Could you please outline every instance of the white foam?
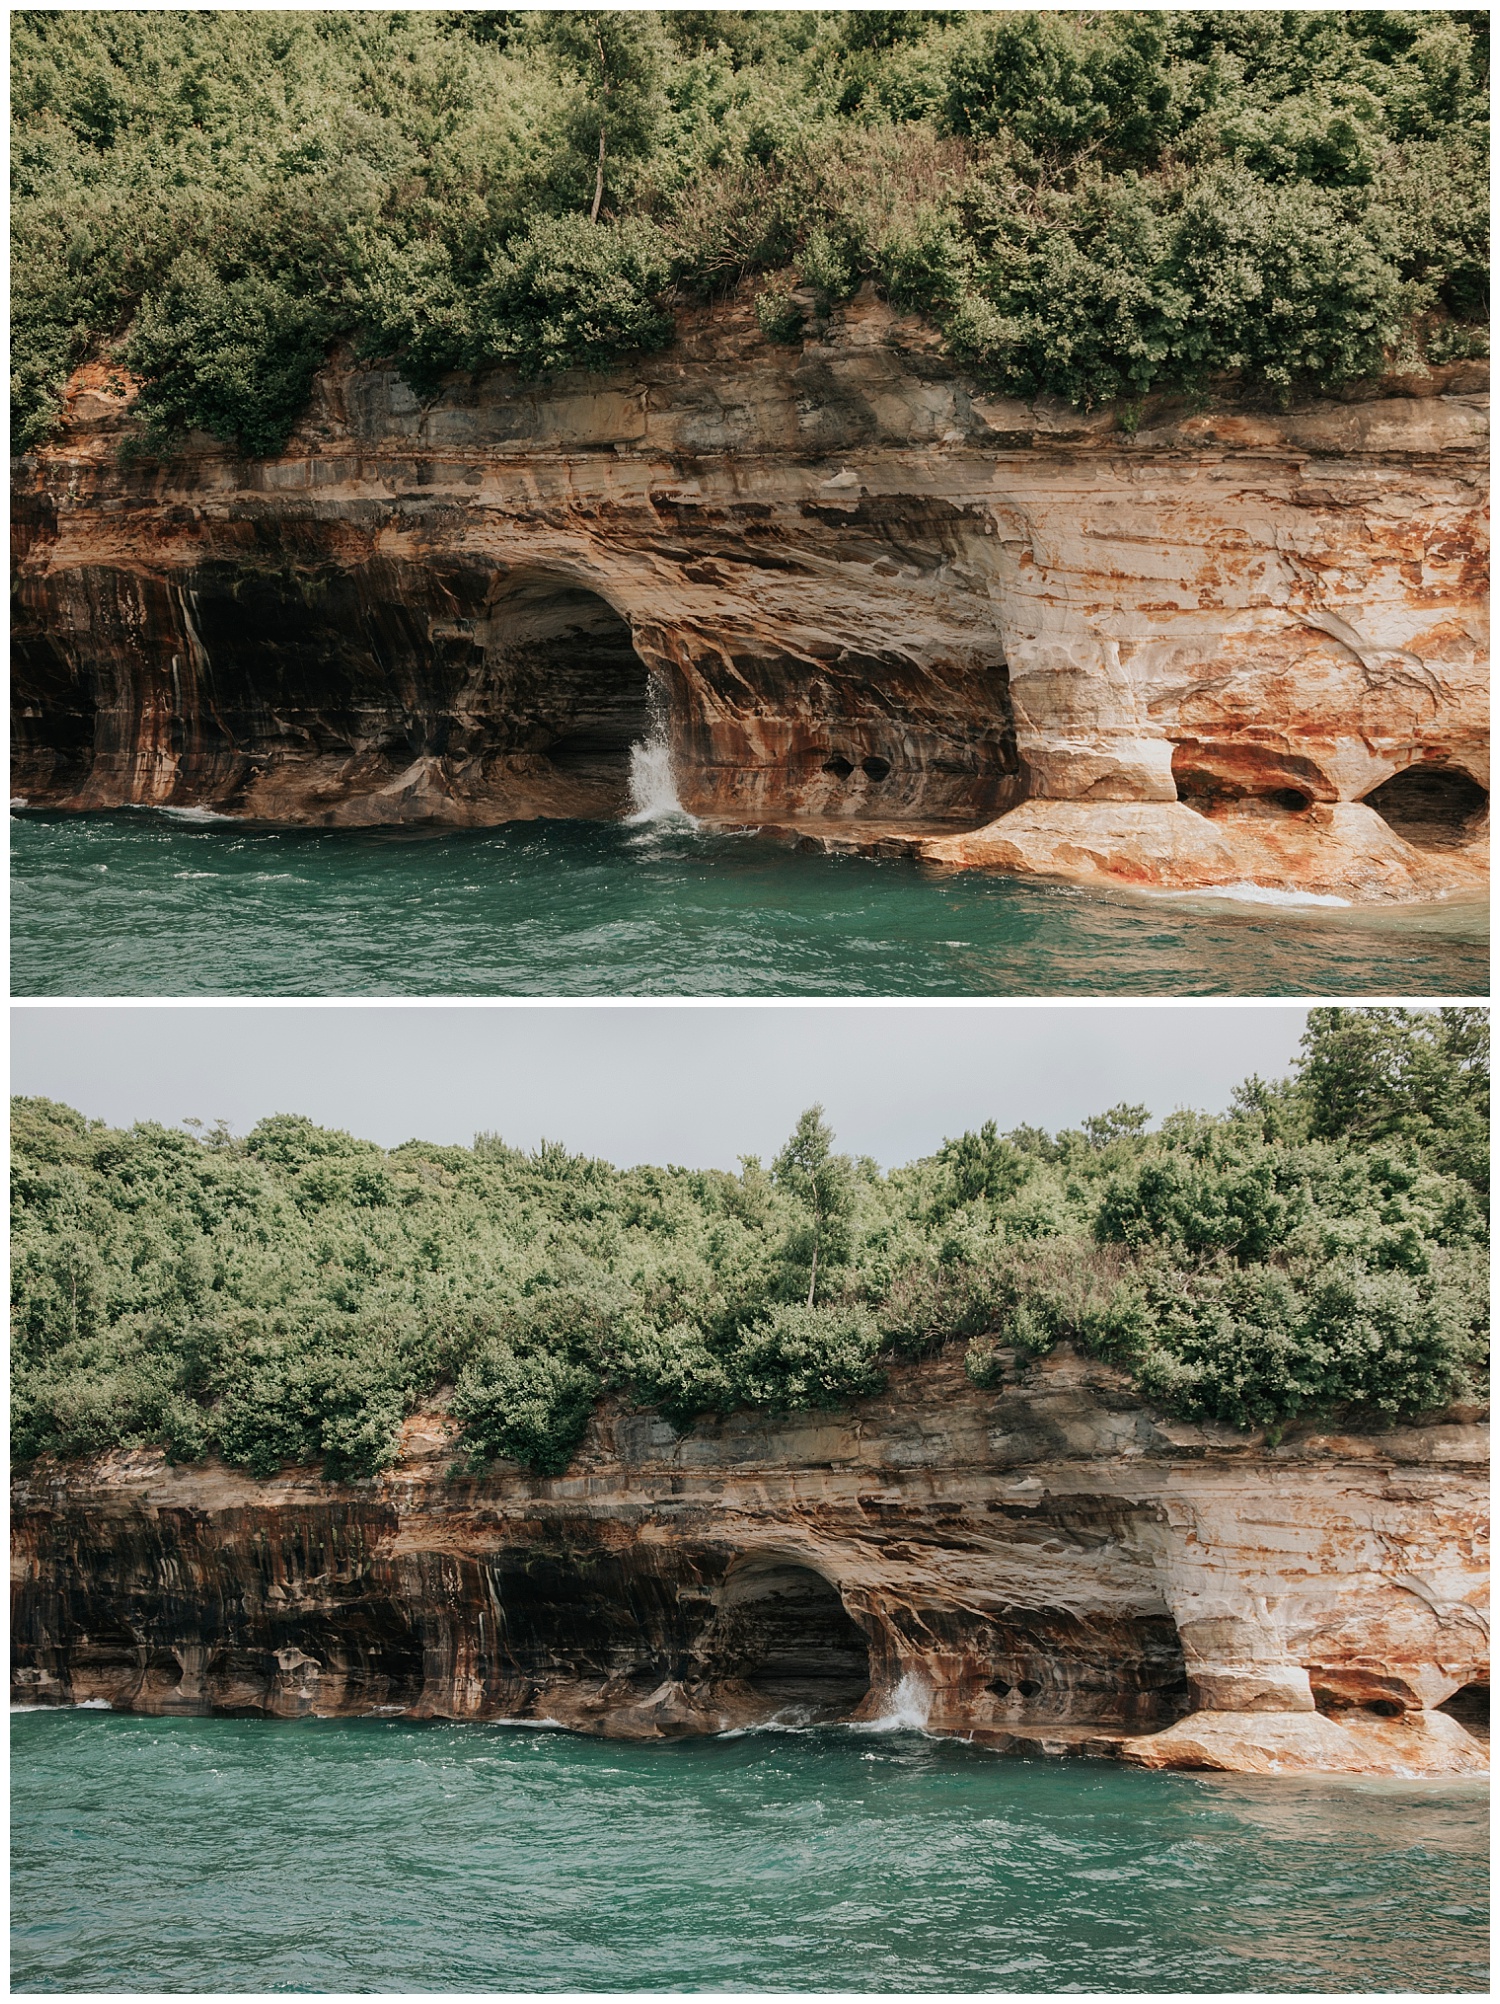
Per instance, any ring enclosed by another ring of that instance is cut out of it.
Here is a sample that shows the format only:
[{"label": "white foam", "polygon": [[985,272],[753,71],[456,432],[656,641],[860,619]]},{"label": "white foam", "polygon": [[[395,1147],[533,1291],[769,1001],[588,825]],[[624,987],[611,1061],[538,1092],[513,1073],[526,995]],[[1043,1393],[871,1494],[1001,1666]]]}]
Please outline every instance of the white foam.
[{"label": "white foam", "polygon": [[10,800],[10,807],[13,811],[18,810],[26,809],[29,804],[28,800],[24,797],[18,796],[13,796]]},{"label": "white foam", "polygon": [[648,695],[648,736],[631,747],[629,788],[633,811],[626,818],[628,826],[672,822],[696,828],[698,821],[684,810],[678,798],[672,764],[668,713],[665,696],[654,681]]},{"label": "white foam", "polygon": [[13,1713],[48,1712],[72,1709],[112,1711],[114,1708],[109,1700],[94,1699],[69,1703],[11,1703],[9,1710]]},{"label": "white foam", "polygon": [[890,1709],[875,1719],[857,1723],[854,1729],[866,1732],[916,1731],[927,1733],[933,1694],[925,1680],[913,1673],[904,1674],[891,1697]]},{"label": "white foam", "polygon": [[222,823],[233,822],[237,817],[200,807],[175,807],[165,806],[156,810],[164,815],[192,823]]},{"label": "white foam", "polygon": [[1335,895],[1295,891],[1245,882],[1231,885],[1207,886],[1191,890],[1167,890],[1145,889],[1144,895],[1172,899],[1212,899],[1290,907],[1300,906],[1349,908],[1352,901]]}]

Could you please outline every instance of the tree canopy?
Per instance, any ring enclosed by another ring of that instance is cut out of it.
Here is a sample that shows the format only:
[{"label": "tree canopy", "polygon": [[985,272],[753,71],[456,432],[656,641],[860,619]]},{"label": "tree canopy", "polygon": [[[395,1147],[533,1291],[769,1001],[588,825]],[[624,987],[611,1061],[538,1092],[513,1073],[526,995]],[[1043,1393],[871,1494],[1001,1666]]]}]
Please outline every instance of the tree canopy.
[{"label": "tree canopy", "polygon": [[1150,1132],[1143,1108],[1126,1106],[1058,1135],[985,1123],[902,1169],[837,1155],[820,1109],[808,1109],[771,1170],[745,1157],[738,1173],[608,1165],[548,1142],[529,1154],[482,1134],[469,1149],[412,1141],[390,1151],[288,1114],[263,1120],[246,1136],[143,1125],[116,1131],[46,1099],[14,1102],[12,1444],[21,1458],[154,1443],[189,1461],[214,1452],[263,1476],[288,1462],[317,1462],[333,1477],[366,1477],[391,1462],[404,1415],[435,1396],[450,1401],[475,1466],[501,1455],[547,1473],[565,1468],[601,1395],[660,1412],[676,1426],[748,1405],[779,1413],[830,1405],[878,1388],[890,1363],[960,1342],[974,1382],[994,1387],[1061,1341],[1115,1362],[1164,1410],[1249,1428],[1331,1416],[1375,1426],[1479,1395],[1486,1351],[1485,1171],[1488,1077],[1484,1011],[1313,1010],[1294,1075],[1273,1085],[1251,1080],[1223,1117],[1176,1111]]},{"label": "tree canopy", "polygon": [[597,367],[671,341],[674,303],[751,287],[768,340],[815,336],[829,308],[866,282],[937,321],[950,354],[997,389],[1130,404],[1156,388],[1280,395],[1344,384],[1402,364],[1487,353],[1487,20],[1483,10],[1159,11],[428,11],[34,10],[13,16],[13,411],[20,450],[51,434],[67,374],[86,356],[115,356],[144,382],[138,407],[157,450],[195,426],[257,454],[281,449],[332,342],[395,361],[424,397],[448,371]]}]

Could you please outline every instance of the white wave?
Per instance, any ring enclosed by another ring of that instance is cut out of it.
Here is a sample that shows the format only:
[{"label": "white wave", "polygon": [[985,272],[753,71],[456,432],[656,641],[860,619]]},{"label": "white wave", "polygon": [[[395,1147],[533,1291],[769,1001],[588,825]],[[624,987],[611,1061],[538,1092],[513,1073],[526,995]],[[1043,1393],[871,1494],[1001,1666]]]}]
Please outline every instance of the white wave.
[{"label": "white wave", "polygon": [[209,823],[226,823],[235,821],[237,817],[200,807],[175,807],[165,806],[156,810],[164,815],[187,822],[200,824]]},{"label": "white wave", "polygon": [[903,1675],[891,1697],[889,1710],[873,1720],[858,1722],[854,1729],[862,1732],[928,1731],[933,1693],[925,1680],[913,1673],[909,1672]]},{"label": "white wave", "polygon": [[10,807],[12,811],[21,810],[26,809],[29,805],[27,798],[19,796],[13,796],[10,800]]},{"label": "white wave", "polygon": [[26,1703],[12,1702],[9,1709],[12,1713],[52,1711],[58,1711],[71,1709],[112,1711],[114,1708],[109,1700],[93,1699],[71,1703]]},{"label": "white wave", "polygon": [[799,1735],[810,1733],[817,1730],[815,1724],[794,1722],[778,1717],[749,1726],[727,1729],[714,1736],[722,1741],[750,1736],[758,1736],[770,1734]]},{"label": "white wave", "polygon": [[1167,890],[1145,889],[1144,895],[1169,899],[1214,899],[1288,907],[1302,906],[1348,908],[1352,901],[1335,895],[1295,891],[1246,882],[1230,885],[1206,886],[1190,890]]},{"label": "white wave", "polygon": [[698,822],[680,805],[673,772],[668,713],[664,694],[653,681],[648,695],[648,728],[646,737],[631,747],[629,791],[633,810],[625,819],[630,826],[674,821],[696,829]]}]

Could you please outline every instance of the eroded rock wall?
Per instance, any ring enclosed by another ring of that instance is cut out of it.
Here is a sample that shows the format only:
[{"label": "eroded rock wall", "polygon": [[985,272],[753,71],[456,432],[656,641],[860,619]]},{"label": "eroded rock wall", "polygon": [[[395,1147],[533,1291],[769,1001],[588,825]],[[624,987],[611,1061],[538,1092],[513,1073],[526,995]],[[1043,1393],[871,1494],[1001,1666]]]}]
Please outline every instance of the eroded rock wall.
[{"label": "eroded rock wall", "polygon": [[602,1409],[566,1477],[466,1476],[454,1465],[453,1424],[439,1411],[408,1421],[400,1461],[375,1482],[337,1487],[295,1470],[263,1483],[220,1467],[172,1469],[148,1452],[66,1469],[39,1464],[18,1481],[14,1519],[16,1696],[31,1703],[93,1700],[148,1711],[403,1712],[413,1717],[548,1719],[580,1730],[639,1737],[711,1732],[773,1719],[904,1719],[1015,1751],[1087,1751],[1164,1765],[1458,1772],[1484,1764],[1480,1742],[1441,1707],[1487,1683],[1483,1431],[1455,1422],[1349,1438],[1305,1433],[1274,1448],[1228,1430],[1171,1423],[1145,1409],[1115,1372],[1059,1352],[997,1394],[976,1390],[952,1356],[896,1372],[889,1392],[840,1414],[702,1422],[681,1439],[654,1415]]},{"label": "eroded rock wall", "polygon": [[[1476,885],[1486,796],[1484,402],[1475,365],[1457,365],[1374,400],[1265,414],[1148,403],[1137,423],[984,396],[937,353],[931,330],[862,295],[800,349],[766,344],[743,303],[684,314],[675,347],[602,378],[456,383],[424,408],[390,368],[334,360],[285,455],[245,464],[203,438],[166,463],[120,464],[130,386],[98,365],[75,379],[65,433],[19,469],[15,791],[40,806],[194,805],[278,822],[487,821],[538,814],[620,812],[628,744],[652,677],[666,706],[683,804],[711,819],[910,844],[934,860],[1150,884],[1268,881],[1361,897],[1428,897]],[[1431,782],[1426,818],[1360,804],[1413,770]]]}]

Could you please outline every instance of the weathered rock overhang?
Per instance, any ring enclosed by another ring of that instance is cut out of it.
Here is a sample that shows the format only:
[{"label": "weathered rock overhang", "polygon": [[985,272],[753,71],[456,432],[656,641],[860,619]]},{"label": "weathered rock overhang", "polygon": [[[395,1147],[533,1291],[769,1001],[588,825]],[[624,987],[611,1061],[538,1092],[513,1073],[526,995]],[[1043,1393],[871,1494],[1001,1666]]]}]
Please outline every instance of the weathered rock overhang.
[{"label": "weathered rock overhang", "polygon": [[219,1466],[174,1469],[149,1452],[66,1469],[39,1464],[18,1479],[13,1520],[15,1695],[26,1702],[98,1702],[155,1713],[344,1714],[548,1721],[581,1731],[647,1738],[718,1732],[757,1723],[902,1720],[1016,1753],[1090,1753],[1161,1766],[1459,1773],[1484,1765],[1473,1713],[1488,1684],[1483,1431],[1455,1421],[1365,1437],[1303,1434],[1274,1448],[1223,1429],[1186,1427],[1145,1410],[1115,1374],[1060,1353],[1000,1395],[978,1392],[951,1358],[899,1371],[889,1392],[843,1413],[785,1419],[742,1413],[679,1436],[654,1416],[602,1409],[566,1477],[458,1473],[451,1421],[438,1412],[408,1422],[399,1463],[377,1481],[335,1487],[301,1470],[261,1483]]},{"label": "weathered rock overhang", "polygon": [[[1269,414],[1154,402],[1131,433],[1115,417],[985,396],[937,353],[931,330],[864,296],[799,351],[767,345],[743,304],[684,315],[676,346],[602,378],[457,381],[424,407],[390,368],[334,359],[285,454],[245,463],[201,437],[168,462],[119,463],[130,397],[101,365],[75,378],[64,433],[18,470],[14,791],[39,807],[196,806],[272,822],[484,824],[533,815],[623,812],[627,749],[654,691],[667,716],[682,804],[707,819],[907,842],[936,860],[1148,884],[1274,880],[1366,898],[1438,896],[1479,882],[1487,776],[1484,394],[1474,364],[1439,371],[1411,394]],[[1403,774],[1427,785],[1421,813],[1381,811]]]}]

